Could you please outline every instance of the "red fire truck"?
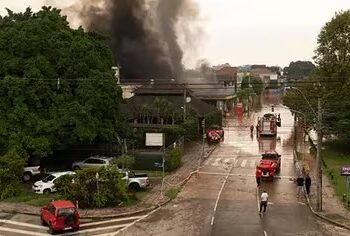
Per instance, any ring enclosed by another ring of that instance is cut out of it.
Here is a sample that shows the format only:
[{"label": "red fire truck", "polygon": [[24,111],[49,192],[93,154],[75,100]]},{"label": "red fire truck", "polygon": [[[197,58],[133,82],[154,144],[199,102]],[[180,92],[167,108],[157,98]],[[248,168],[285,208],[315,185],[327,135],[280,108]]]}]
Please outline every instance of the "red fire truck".
[{"label": "red fire truck", "polygon": [[259,136],[276,136],[277,134],[277,126],[281,126],[281,122],[280,115],[277,116],[277,115],[269,113],[263,115],[263,117],[259,117],[257,127],[258,125],[258,132]]}]

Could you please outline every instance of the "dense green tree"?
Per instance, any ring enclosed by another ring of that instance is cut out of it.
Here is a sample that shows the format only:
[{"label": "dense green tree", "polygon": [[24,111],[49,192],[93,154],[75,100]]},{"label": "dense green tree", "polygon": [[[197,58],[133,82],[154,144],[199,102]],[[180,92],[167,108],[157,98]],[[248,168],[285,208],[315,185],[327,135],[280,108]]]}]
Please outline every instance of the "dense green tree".
[{"label": "dense green tree", "polygon": [[244,76],[244,77],[241,83],[241,87],[242,89],[246,89],[249,88],[249,82],[252,87],[252,88],[257,95],[260,95],[262,93],[263,89],[263,83],[260,78],[256,77],[248,76]]},{"label": "dense green tree", "polygon": [[33,13],[29,7],[24,13],[14,13],[8,10],[8,15],[0,18],[0,149],[5,150],[15,149],[27,156],[41,157],[46,156],[55,148],[64,147],[71,144],[115,142],[121,136],[127,135],[129,131],[125,126],[123,119],[119,111],[119,104],[121,100],[121,90],[116,81],[111,70],[112,58],[110,50],[105,43],[105,38],[93,33],[86,32],[81,28],[75,30],[70,28],[66,18],[60,15],[60,10],[44,6],[40,12]]},{"label": "dense green tree", "polygon": [[284,99],[285,104],[294,110],[298,110],[304,112],[308,118],[309,122],[314,125],[316,120],[315,116],[308,105],[305,100],[309,102],[314,111],[317,111],[317,99],[320,98],[322,102],[323,126],[323,132],[326,134],[332,134],[341,139],[350,140],[350,134],[348,131],[350,127],[350,112],[348,112],[350,108],[350,79],[350,10],[341,12],[335,14],[331,21],[327,22],[321,31],[318,37],[318,46],[316,50],[315,60],[317,67],[312,76],[299,85],[297,89],[301,90],[305,97],[301,96],[301,93],[293,89],[288,92]]},{"label": "dense green tree", "polygon": [[286,66],[283,70],[284,75],[285,75],[290,79],[302,79],[311,75],[311,74],[315,68],[315,65],[310,61],[298,61],[294,62],[291,62],[287,68]]}]

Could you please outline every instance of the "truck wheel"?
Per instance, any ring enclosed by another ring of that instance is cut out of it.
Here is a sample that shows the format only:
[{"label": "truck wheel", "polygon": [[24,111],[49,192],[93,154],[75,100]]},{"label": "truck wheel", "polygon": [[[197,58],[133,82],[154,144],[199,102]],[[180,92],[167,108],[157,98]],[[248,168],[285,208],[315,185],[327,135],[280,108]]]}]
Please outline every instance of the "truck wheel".
[{"label": "truck wheel", "polygon": [[74,165],[73,170],[77,171],[75,170],[79,170],[82,169],[78,166],[75,166]]},{"label": "truck wheel", "polygon": [[140,185],[137,183],[131,183],[129,186],[130,189],[136,191],[140,190]]},{"label": "truck wheel", "polygon": [[31,178],[32,176],[30,172],[25,172],[22,177],[22,178],[24,182],[28,182]]},{"label": "truck wheel", "polygon": [[43,191],[43,195],[44,193],[46,195],[51,193],[51,190],[49,189],[44,189]]},{"label": "truck wheel", "polygon": [[41,218],[41,223],[43,226],[47,226],[46,222],[43,220],[42,215]]},{"label": "truck wheel", "polygon": [[56,233],[56,230],[53,229],[51,223],[49,223],[49,233],[53,235],[54,234]]}]

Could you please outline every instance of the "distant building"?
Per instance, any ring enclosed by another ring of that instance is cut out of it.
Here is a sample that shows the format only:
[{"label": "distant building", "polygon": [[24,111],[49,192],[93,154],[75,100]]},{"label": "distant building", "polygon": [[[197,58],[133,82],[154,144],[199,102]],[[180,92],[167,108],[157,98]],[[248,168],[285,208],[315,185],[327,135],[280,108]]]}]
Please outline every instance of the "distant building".
[{"label": "distant building", "polygon": [[225,87],[229,87],[234,88],[235,91],[237,91],[237,78],[238,68],[236,67],[224,67],[216,71],[216,78],[219,84],[223,84],[224,86]]}]

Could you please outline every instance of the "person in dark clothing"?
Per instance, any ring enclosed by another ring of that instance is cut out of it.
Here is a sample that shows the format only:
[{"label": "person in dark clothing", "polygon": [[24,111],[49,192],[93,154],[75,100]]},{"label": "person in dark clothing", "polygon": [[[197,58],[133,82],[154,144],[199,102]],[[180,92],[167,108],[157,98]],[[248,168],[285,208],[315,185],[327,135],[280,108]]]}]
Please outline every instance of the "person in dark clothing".
[{"label": "person in dark clothing", "polygon": [[261,182],[261,180],[262,172],[258,166],[256,168],[256,177],[257,187],[259,187]]},{"label": "person in dark clothing", "polygon": [[297,183],[297,197],[301,196],[300,195],[301,192],[302,194],[304,183],[304,178],[300,175],[299,175],[296,181]]},{"label": "person in dark clothing", "polygon": [[311,184],[311,179],[308,173],[305,178],[305,184],[306,192],[309,196]]}]

